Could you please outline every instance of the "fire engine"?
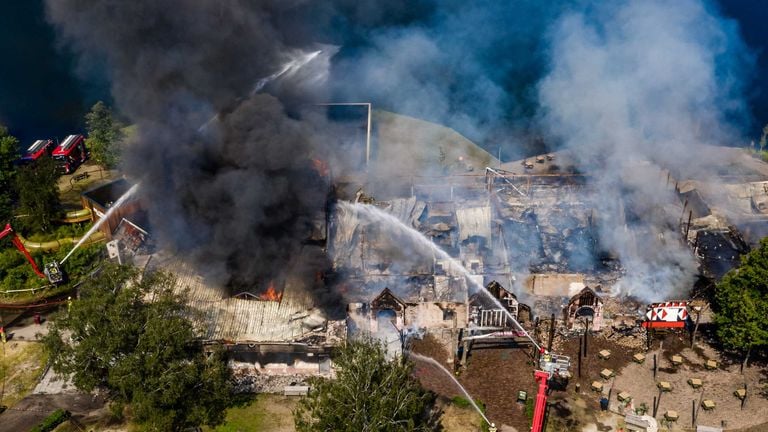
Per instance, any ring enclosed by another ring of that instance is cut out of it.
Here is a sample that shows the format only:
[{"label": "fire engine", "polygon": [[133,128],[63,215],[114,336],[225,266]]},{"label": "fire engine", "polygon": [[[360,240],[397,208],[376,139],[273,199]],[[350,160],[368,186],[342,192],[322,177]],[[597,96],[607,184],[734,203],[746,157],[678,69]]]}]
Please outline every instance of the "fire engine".
[{"label": "fire engine", "polygon": [[1,239],[11,234],[11,240],[14,246],[24,255],[31,265],[35,273],[42,279],[46,279],[53,284],[60,284],[65,282],[65,276],[56,261],[52,261],[46,264],[44,268],[44,272],[41,272],[34,260],[24,246],[20,238],[13,230],[10,224],[6,224],[5,228],[0,233],[0,239]]},{"label": "fire engine", "polygon": [[20,158],[19,163],[24,164],[33,162],[44,156],[50,156],[54,148],[54,144],[52,140],[48,139],[49,140],[36,140],[26,151],[24,155]]},{"label": "fire engine", "polygon": [[85,139],[83,135],[69,135],[63,142],[56,147],[52,154],[53,158],[59,163],[65,174],[68,174],[74,172],[78,166],[87,160],[88,156],[88,152],[85,143]]}]

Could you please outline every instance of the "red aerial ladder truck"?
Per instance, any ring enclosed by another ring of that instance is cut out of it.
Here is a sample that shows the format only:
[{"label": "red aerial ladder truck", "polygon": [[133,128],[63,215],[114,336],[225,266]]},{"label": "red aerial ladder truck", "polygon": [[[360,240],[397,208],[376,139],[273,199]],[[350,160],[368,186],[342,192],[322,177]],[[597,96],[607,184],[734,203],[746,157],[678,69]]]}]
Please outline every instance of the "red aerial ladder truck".
[{"label": "red aerial ladder truck", "polygon": [[570,366],[570,359],[566,356],[553,354],[549,352],[535,341],[520,324],[517,320],[510,316],[508,317],[516,324],[520,331],[539,351],[540,356],[539,361],[539,369],[534,372],[534,377],[538,384],[538,391],[536,397],[532,422],[531,432],[541,432],[543,428],[544,415],[546,410],[547,396],[547,392],[550,381],[554,378],[568,379],[570,375],[568,370]]},{"label": "red aerial ladder truck", "polygon": [[44,272],[41,272],[34,260],[24,246],[19,236],[15,233],[10,224],[6,224],[5,228],[0,233],[0,239],[1,239],[11,234],[11,241],[18,250],[23,253],[31,265],[35,273],[42,279],[46,279],[53,284],[59,284],[63,282],[65,278],[56,261],[52,261],[46,264],[45,267]]}]

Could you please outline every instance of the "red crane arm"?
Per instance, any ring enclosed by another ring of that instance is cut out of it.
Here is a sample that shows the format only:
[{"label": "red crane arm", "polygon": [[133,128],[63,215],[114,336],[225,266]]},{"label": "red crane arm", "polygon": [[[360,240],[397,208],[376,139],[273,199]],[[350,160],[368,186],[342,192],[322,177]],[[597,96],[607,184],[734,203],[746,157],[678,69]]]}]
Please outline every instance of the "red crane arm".
[{"label": "red crane arm", "polygon": [[32,266],[35,273],[41,278],[46,279],[46,277],[39,269],[34,260],[26,249],[16,233],[13,230],[10,224],[6,224],[6,226],[0,234],[0,239],[1,239],[10,234],[12,235],[11,241],[18,250],[23,253]]},{"label": "red crane arm", "polygon": [[543,419],[545,411],[547,398],[547,390],[549,377],[549,373],[537,370],[534,374],[535,378],[539,385],[536,397],[534,411],[533,415],[531,432],[541,432],[543,425]]}]

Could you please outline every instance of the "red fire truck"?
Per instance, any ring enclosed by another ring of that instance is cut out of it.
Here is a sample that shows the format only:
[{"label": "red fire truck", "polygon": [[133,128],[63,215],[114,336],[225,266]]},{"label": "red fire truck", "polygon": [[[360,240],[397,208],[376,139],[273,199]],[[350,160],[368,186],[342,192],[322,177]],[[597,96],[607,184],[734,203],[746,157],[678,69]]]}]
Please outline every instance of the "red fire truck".
[{"label": "red fire truck", "polygon": [[22,164],[30,163],[35,161],[44,156],[50,156],[54,148],[54,144],[52,140],[36,140],[26,151],[19,161]]},{"label": "red fire truck", "polygon": [[52,154],[53,158],[58,162],[60,166],[66,174],[74,172],[80,164],[82,164],[88,157],[88,152],[85,143],[85,139],[83,135],[70,135],[56,147]]}]

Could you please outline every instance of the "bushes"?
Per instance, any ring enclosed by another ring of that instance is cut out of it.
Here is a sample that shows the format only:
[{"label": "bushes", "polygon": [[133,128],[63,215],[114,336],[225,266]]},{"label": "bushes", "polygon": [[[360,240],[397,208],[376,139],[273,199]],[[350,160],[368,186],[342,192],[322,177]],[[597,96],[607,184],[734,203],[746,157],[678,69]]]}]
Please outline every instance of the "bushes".
[{"label": "bushes", "polygon": [[31,432],[48,432],[53,430],[60,424],[64,422],[70,418],[71,413],[62,409],[58,409],[51,414],[47,417],[39,424],[32,429],[31,428]]}]

